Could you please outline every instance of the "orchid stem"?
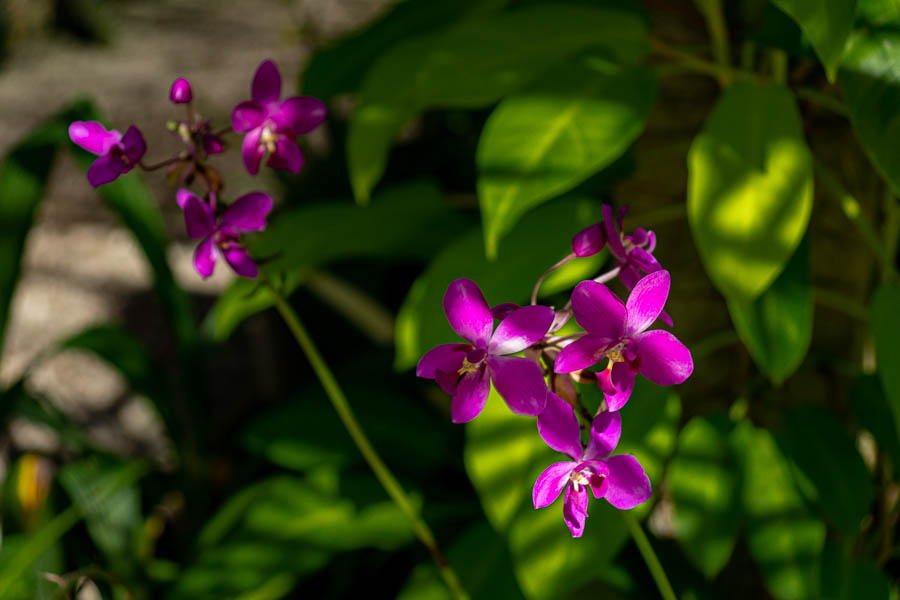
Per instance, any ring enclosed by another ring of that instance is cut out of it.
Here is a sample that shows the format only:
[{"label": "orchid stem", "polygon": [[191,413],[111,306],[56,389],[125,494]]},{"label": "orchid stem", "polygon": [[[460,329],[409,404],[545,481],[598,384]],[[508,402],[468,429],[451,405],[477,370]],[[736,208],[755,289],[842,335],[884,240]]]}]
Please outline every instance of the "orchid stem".
[{"label": "orchid stem", "polygon": [[569,254],[545,271],[536,282],[531,295],[531,305],[536,305],[539,289],[544,279],[557,269],[561,267],[577,256],[574,254]]},{"label": "orchid stem", "polygon": [[141,168],[146,171],[153,171],[170,165],[183,160],[183,156],[177,156],[159,162],[147,165],[142,162],[138,163]]},{"label": "orchid stem", "polygon": [[638,548],[658,588],[662,598],[665,600],[677,600],[677,597],[667,577],[663,568],[641,526],[633,516],[630,511],[620,511],[634,541]]},{"label": "orchid stem", "polygon": [[437,566],[441,576],[456,600],[469,599],[457,576],[438,547],[435,537],[414,506],[392,473],[376,452],[355,416],[343,391],[294,310],[280,293],[266,280],[261,281],[270,291],[277,309],[310,363],[334,408],[350,436],[386,492],[410,522],[417,537],[429,551]]}]

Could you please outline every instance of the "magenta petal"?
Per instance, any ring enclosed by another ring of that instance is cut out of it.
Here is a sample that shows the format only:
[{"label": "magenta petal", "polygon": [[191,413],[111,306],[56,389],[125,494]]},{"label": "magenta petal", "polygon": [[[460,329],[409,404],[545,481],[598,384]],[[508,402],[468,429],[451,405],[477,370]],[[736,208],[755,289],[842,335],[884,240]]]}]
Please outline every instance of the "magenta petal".
[{"label": "magenta petal", "polygon": [[132,166],[137,164],[143,157],[146,151],[146,143],[139,129],[134,126],[130,126],[122,138],[121,142],[123,152],[128,159]]},{"label": "magenta petal", "polygon": [[647,275],[637,282],[629,295],[626,305],[627,314],[625,330],[626,336],[632,336],[644,331],[654,322],[664,307],[670,288],[670,276],[668,271],[660,270]]},{"label": "magenta petal", "polygon": [[579,257],[588,257],[599,253],[604,247],[606,243],[606,233],[600,224],[594,224],[575,235],[572,241],[572,250],[575,255]]},{"label": "magenta petal", "polygon": [[260,165],[265,152],[265,147],[259,144],[261,133],[261,128],[256,128],[248,132],[245,136],[242,145],[242,156],[244,164],[248,172],[252,175],[258,175]]},{"label": "magenta petal", "polygon": [[634,247],[629,254],[629,261],[634,264],[646,273],[651,273],[660,270],[661,266],[651,253],[639,247]]},{"label": "magenta petal", "polygon": [[633,390],[635,381],[635,372],[629,364],[623,361],[614,364],[610,376],[610,383],[613,389],[609,392],[604,389],[604,396],[606,400],[608,410],[613,411],[618,411],[626,404]]},{"label": "magenta petal", "polygon": [[655,383],[662,385],[670,385],[682,383],[689,377],[693,369],[693,364],[690,352],[674,335],[667,331],[661,330],[652,330],[644,333],[635,339],[638,345],[638,353],[640,357],[640,373]]},{"label": "magenta petal", "polygon": [[612,208],[608,205],[604,204],[602,207],[603,219],[603,224],[606,236],[607,243],[612,254],[619,260],[626,260],[627,253],[621,241],[620,234],[616,229],[612,214]]},{"label": "magenta petal", "polygon": [[615,344],[615,340],[589,334],[565,346],[555,360],[554,371],[558,373],[568,373],[586,368],[595,364],[605,357],[607,351]]},{"label": "magenta petal", "polygon": [[225,145],[222,139],[215,135],[207,134],[202,137],[202,146],[207,155],[212,155],[224,152],[225,149]]},{"label": "magenta petal", "polygon": [[588,446],[584,454],[584,460],[596,460],[608,456],[616,447],[619,441],[621,434],[621,415],[617,412],[604,411],[594,417],[592,424]]},{"label": "magenta petal", "polygon": [[563,510],[564,519],[571,532],[573,537],[580,537],[582,536],[587,516],[588,492],[583,486],[577,492],[572,485],[566,489],[566,493]]},{"label": "magenta petal", "polygon": [[492,315],[494,319],[502,321],[504,319],[521,306],[514,303],[501,303],[491,308]]},{"label": "magenta petal", "polygon": [[584,462],[576,468],[581,469],[588,466],[591,473],[589,480],[589,485],[595,498],[599,499],[605,496],[608,489],[608,474],[609,470],[607,465],[603,461],[597,460]]},{"label": "magenta petal", "polygon": [[272,120],[281,128],[289,130],[295,134],[305,134],[315,129],[324,121],[327,111],[325,104],[317,98],[309,96],[290,97],[282,102],[278,110],[271,115]]},{"label": "magenta petal", "polygon": [[543,508],[551,504],[556,500],[563,489],[569,481],[569,477],[576,464],[575,462],[560,462],[551,465],[541,473],[534,484],[533,491],[533,501],[535,509]]},{"label": "magenta petal", "polygon": [[491,374],[491,378],[498,392],[505,400],[512,412],[520,415],[531,416],[537,416],[543,411],[546,405],[548,391],[540,367],[529,359],[516,357],[498,356],[491,355],[488,359],[488,364]]},{"label": "magenta petal", "polygon": [[244,133],[261,126],[265,117],[265,109],[255,102],[250,101],[240,102],[233,110],[232,115],[232,127],[236,133]]},{"label": "magenta petal", "polygon": [[223,252],[225,259],[236,273],[241,276],[252,279],[258,277],[258,267],[246,250],[240,246],[233,246]]},{"label": "magenta petal", "polygon": [[434,347],[423,355],[418,364],[416,370],[416,376],[424,378],[434,379],[438,371],[447,373],[459,371],[463,364],[463,360],[472,347],[462,344],[445,344]]},{"label": "magenta petal", "polygon": [[551,392],[548,391],[546,405],[543,411],[538,415],[537,424],[539,434],[548,446],[554,450],[566,454],[574,460],[580,460],[583,453],[579,423],[572,406]]},{"label": "magenta petal", "polygon": [[222,218],[222,225],[227,226],[237,231],[262,231],[266,225],[266,217],[272,207],[272,199],[267,194],[260,192],[251,192],[240,197],[226,209]]},{"label": "magenta petal", "polygon": [[218,251],[211,236],[200,243],[194,253],[194,266],[196,271],[205,279],[212,275],[218,255]]},{"label": "magenta petal", "polygon": [[576,321],[588,332],[595,335],[616,340],[623,337],[626,314],[625,304],[603,284],[588,280],[580,282],[572,292],[571,299]]},{"label": "magenta petal", "polygon": [[83,122],[77,121],[70,124],[68,131],[70,139],[76,144],[86,150],[98,155],[103,155],[108,153],[121,139],[121,134],[115,130],[106,130],[104,126],[98,122],[94,121]]},{"label": "magenta petal", "polygon": [[95,188],[101,185],[112,182],[124,173],[130,170],[127,164],[120,158],[106,155],[96,159],[88,169],[87,174],[87,180]]},{"label": "magenta petal", "polygon": [[215,230],[215,217],[211,208],[197,197],[192,195],[186,202],[184,208],[185,225],[188,236],[194,239],[204,238],[212,235]]},{"label": "magenta petal", "polygon": [[481,291],[475,283],[468,279],[457,279],[449,284],[443,300],[443,307],[450,325],[457,334],[481,348],[486,347],[493,328],[493,319],[490,308]]},{"label": "magenta petal", "polygon": [[491,354],[502,355],[516,353],[521,351],[539,341],[547,332],[554,318],[554,310],[545,306],[524,306],[513,311],[499,324],[492,336],[488,347]]},{"label": "magenta petal", "polygon": [[465,374],[458,383],[451,405],[451,414],[453,423],[463,423],[471,420],[478,416],[484,407],[490,391],[490,378],[487,374],[486,369],[482,368],[475,372]]},{"label": "magenta petal", "polygon": [[275,152],[271,153],[267,161],[267,165],[274,169],[278,169],[287,170],[295,174],[300,171],[303,163],[303,156],[297,144],[291,139],[284,137],[279,137],[275,144]]},{"label": "magenta petal", "polygon": [[194,194],[190,190],[183,188],[179,188],[176,192],[176,202],[180,208],[184,209],[189,199],[192,198],[196,199],[198,202],[202,202],[200,198]]},{"label": "magenta petal", "polygon": [[192,101],[192,89],[188,80],[184,78],[178,78],[173,83],[170,89],[170,93],[169,97],[171,102],[178,104],[184,103],[188,103]]},{"label": "magenta petal", "polygon": [[261,104],[265,104],[275,102],[279,100],[281,93],[281,78],[277,68],[271,60],[265,60],[258,68],[254,76],[252,83],[251,96],[253,101]]},{"label": "magenta petal", "polygon": [[616,508],[625,510],[633,508],[641,504],[650,498],[652,491],[650,481],[637,459],[630,455],[618,455],[607,458],[605,462],[608,468],[608,486],[604,498]]}]

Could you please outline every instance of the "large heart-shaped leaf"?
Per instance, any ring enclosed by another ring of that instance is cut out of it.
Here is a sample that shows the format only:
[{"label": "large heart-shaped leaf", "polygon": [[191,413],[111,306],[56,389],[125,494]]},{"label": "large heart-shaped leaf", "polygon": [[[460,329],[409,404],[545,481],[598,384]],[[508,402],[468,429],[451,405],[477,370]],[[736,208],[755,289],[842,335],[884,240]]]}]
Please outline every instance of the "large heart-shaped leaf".
[{"label": "large heart-shaped leaf", "polygon": [[795,250],[806,230],[812,206],[813,191],[812,158],[803,136],[802,125],[791,92],[784,86],[741,83],[732,86],[720,97],[689,152],[688,211],[689,220],[702,261],[714,285],[729,299],[747,302],[760,295],[777,277]]},{"label": "large heart-shaped leaf", "polygon": [[488,119],[480,139],[476,159],[479,171],[477,186],[482,215],[487,256],[496,257],[498,240],[531,208],[569,189],[620,156],[641,132],[656,96],[656,77],[654,71],[639,67],[621,68],[601,61],[578,60],[554,70],[529,89],[503,100]]},{"label": "large heart-shaped leaf", "polygon": [[844,50],[847,38],[852,29],[856,7],[856,0],[772,0],[775,4],[795,20],[811,43],[824,66],[829,80],[833,81]]}]

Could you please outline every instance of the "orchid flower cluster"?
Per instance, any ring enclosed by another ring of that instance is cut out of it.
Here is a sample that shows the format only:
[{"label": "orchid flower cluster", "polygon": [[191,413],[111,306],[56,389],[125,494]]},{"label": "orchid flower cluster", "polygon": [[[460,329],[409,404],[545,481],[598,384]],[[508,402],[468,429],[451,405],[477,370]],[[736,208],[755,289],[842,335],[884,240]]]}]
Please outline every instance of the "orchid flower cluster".
[{"label": "orchid flower cluster", "polygon": [[[273,205],[271,196],[259,191],[250,191],[228,204],[221,203],[224,182],[221,173],[209,163],[209,157],[227,151],[225,136],[230,133],[245,134],[241,149],[244,166],[250,174],[257,175],[264,158],[268,167],[299,173],[304,159],[296,140],[297,135],[309,133],[325,121],[326,107],[319,99],[308,96],[296,96],[281,100],[281,77],[273,62],[267,59],[258,67],[251,85],[251,100],[238,103],[231,114],[231,126],[217,131],[210,122],[194,111],[192,86],[187,79],[177,78],[170,87],[169,101],[186,107],[186,119],[167,123],[168,128],[183,145],[183,149],[173,157],[151,165],[143,163],[147,148],[142,132],[132,124],[123,135],[118,130],[107,130],[101,123],[94,121],[72,123],[69,128],[70,140],[98,157],[87,171],[88,182],[95,188],[112,182],[137,166],[148,171],[167,168],[169,182],[181,186],[175,193],[175,200],[184,212],[185,228],[189,237],[201,240],[194,253],[193,262],[196,271],[205,279],[213,274],[216,263],[222,258],[241,277],[256,278],[260,270],[241,242],[241,234],[263,230]],[[204,188],[199,195],[191,191],[189,186],[201,180]]]},{"label": "orchid flower cluster", "polygon": [[[604,498],[617,509],[631,509],[651,498],[651,484],[641,465],[632,455],[613,455],[622,431],[621,410],[630,398],[637,373],[662,386],[683,383],[694,369],[690,351],[671,333],[662,329],[649,329],[658,319],[671,326],[672,320],[663,310],[670,290],[670,275],[652,255],[656,242],[653,232],[638,228],[625,236],[623,229],[624,208],[614,221],[612,208],[604,205],[602,221],[578,233],[572,240],[572,252],[539,277],[527,307],[506,303],[491,307],[476,284],[467,278],[450,282],[442,304],[451,328],[467,342],[440,345],[428,351],[417,364],[417,376],[435,380],[445,393],[452,395],[451,418],[458,424],[475,419],[485,406],[492,384],[514,414],[536,418],[538,434],[549,447],[570,459],[552,464],[537,478],[532,491],[535,510],[552,504],[564,490],[563,517],[573,536],[580,537],[584,530],[590,489],[596,499]],[[606,246],[617,263],[609,272],[576,285],[567,304],[561,310],[536,304],[540,284],[548,274],[572,260],[598,254]],[[605,399],[594,416],[582,405],[574,383],[597,384]],[[604,284],[618,277],[629,293],[625,303]],[[584,331],[569,335],[556,334],[572,317]],[[582,442],[581,428],[588,430],[586,446]],[[589,369],[606,361],[600,370]]]}]

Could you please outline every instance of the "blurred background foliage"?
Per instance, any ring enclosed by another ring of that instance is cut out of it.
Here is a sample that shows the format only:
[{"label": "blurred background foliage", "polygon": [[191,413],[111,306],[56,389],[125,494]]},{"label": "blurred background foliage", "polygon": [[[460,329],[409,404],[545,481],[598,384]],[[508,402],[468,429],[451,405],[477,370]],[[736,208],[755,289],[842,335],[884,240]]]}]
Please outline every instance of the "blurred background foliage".
[{"label": "blurred background foliage", "polygon": [[[654,229],[660,242],[655,255],[673,277],[668,306],[677,334],[693,351],[695,373],[684,385],[664,390],[641,380],[626,408],[620,451],[637,455],[654,484],[653,499],[631,513],[646,529],[679,598],[869,599],[898,598],[900,489],[900,285],[896,274],[900,225],[900,5],[891,0],[580,1],[518,0],[405,1],[367,9],[354,31],[327,41],[301,26],[294,36],[313,48],[295,90],[322,98],[331,108],[324,137],[310,147],[302,175],[280,177],[279,206],[267,231],[249,241],[268,278],[283,285],[334,370],[374,444],[413,498],[472,598],[650,598],[659,595],[619,512],[594,502],[584,539],[572,540],[555,507],[532,510],[532,481],[555,456],[538,437],[532,420],[513,415],[492,395],[484,414],[466,427],[450,425],[448,397],[411,371],[425,349],[454,339],[440,306],[447,283],[460,276],[476,280],[491,303],[526,302],[535,278],[568,252],[573,234],[599,219],[601,202],[629,208],[625,226]],[[343,598],[362,594],[409,599],[449,597],[428,555],[350,442],[311,371],[277,319],[270,292],[253,281],[236,280],[214,300],[181,284],[167,248],[179,225],[165,217],[170,200],[133,173],[97,191],[104,204],[132,235],[146,262],[155,296],[148,311],[96,325],[55,342],[4,383],[0,401],[3,458],[0,598]],[[0,337],[6,333],[28,239],[59,155],[72,155],[83,170],[91,160],[69,143],[65,130],[72,120],[104,119],[92,99],[75,99],[4,151],[0,170]],[[41,394],[31,379],[41,363],[70,352],[88,353],[109,366],[155,414],[163,447],[111,445],[90,432],[90,419]],[[92,0],[8,1],[0,12],[0,41],[7,56],[38,29],[115,52],[117,10],[130,3]],[[561,306],[571,285],[598,272],[608,256],[574,261],[546,282],[541,301]],[[22,421],[39,426],[54,442],[35,448],[12,434]],[[220,65],[221,77],[249,82],[251,75]],[[598,389],[580,385],[586,404],[599,403]]]}]

